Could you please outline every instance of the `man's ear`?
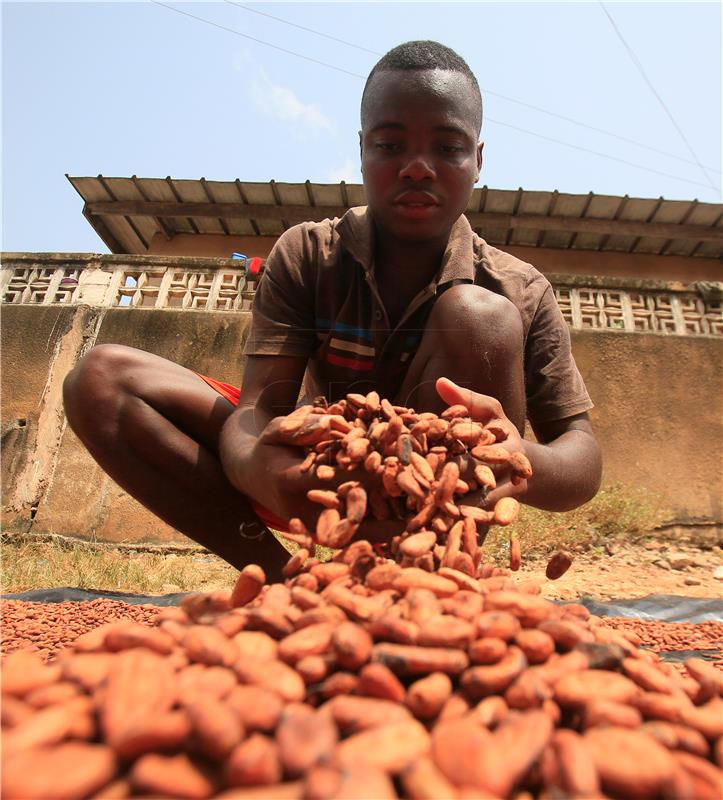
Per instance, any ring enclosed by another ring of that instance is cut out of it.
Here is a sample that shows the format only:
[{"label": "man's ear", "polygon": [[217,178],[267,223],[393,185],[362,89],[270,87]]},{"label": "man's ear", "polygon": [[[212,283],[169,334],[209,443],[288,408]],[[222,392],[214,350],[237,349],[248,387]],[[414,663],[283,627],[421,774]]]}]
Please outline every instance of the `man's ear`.
[{"label": "man's ear", "polygon": [[[359,147],[360,161],[361,163],[361,161],[363,157],[363,143],[362,132],[360,129],[359,134]],[[361,165],[360,163],[360,166],[360,171],[363,171]]]},{"label": "man's ear", "polygon": [[477,170],[477,177],[475,182],[479,180],[483,162],[483,152],[484,142],[479,142],[477,148],[476,152]]}]

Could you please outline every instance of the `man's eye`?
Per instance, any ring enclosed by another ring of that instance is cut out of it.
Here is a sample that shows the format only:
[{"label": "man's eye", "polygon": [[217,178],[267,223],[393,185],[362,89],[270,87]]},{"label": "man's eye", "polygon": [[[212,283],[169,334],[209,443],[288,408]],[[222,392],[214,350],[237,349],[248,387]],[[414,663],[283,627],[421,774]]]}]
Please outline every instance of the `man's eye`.
[{"label": "man's eye", "polygon": [[464,150],[463,146],[450,144],[445,144],[441,146],[442,151],[446,153],[451,153],[455,154],[463,152]]},{"label": "man's eye", "polygon": [[392,151],[396,150],[400,146],[396,143],[390,142],[378,142],[375,144],[375,148],[387,151]]}]

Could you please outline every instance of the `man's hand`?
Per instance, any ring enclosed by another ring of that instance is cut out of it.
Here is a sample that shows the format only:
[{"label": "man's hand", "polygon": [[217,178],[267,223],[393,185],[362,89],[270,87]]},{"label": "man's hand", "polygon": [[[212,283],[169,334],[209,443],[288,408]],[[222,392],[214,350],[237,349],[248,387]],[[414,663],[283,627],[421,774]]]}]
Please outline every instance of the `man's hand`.
[{"label": "man's hand", "polygon": [[[505,414],[501,405],[497,399],[459,386],[447,378],[440,378],[436,384],[437,391],[442,399],[449,405],[461,404],[467,408],[472,419],[485,425],[493,423],[505,432],[506,438],[498,443],[510,452],[521,452],[526,455],[526,443],[515,426]],[[463,499],[463,504],[481,506],[491,509],[501,497],[513,497],[522,500],[528,489],[528,481],[516,478],[513,483],[511,469],[506,466],[493,469],[497,483],[496,488],[487,492],[482,490],[465,495]],[[460,465],[460,472],[462,476],[470,472],[469,459],[462,457]]]},{"label": "man's hand", "polygon": [[[532,464],[533,474],[529,481],[521,481],[515,485],[509,472],[498,476],[498,487],[489,493],[483,505],[490,507],[503,496],[517,497],[521,502],[546,510],[564,511],[573,509],[588,501],[596,494],[601,481],[602,463],[601,453],[586,412],[562,419],[532,425],[538,442],[524,440],[519,431],[505,414],[497,399],[458,386],[448,379],[442,378],[437,381],[436,388],[441,398],[450,405],[459,403],[467,407],[472,418],[486,424],[493,421],[505,431],[507,438],[500,444],[510,451],[522,451]],[[480,496],[476,493],[465,496],[465,502],[471,504]]]},{"label": "man's hand", "polygon": [[[287,439],[279,430],[284,417],[277,417],[270,420],[257,441],[252,458],[255,464],[263,465],[262,469],[267,470],[270,476],[275,476],[274,482],[278,489],[277,499],[273,508],[286,519],[299,517],[312,532],[323,507],[308,500],[306,496],[309,489],[320,489],[335,490],[339,485],[348,481],[358,481],[367,491],[381,483],[380,479],[366,471],[361,464],[352,471],[337,469],[334,478],[323,482],[316,477],[314,468],[304,469],[306,454],[297,446],[287,445]],[[359,528],[374,538],[385,538],[388,531],[401,526],[373,525],[374,520],[365,520]]]}]

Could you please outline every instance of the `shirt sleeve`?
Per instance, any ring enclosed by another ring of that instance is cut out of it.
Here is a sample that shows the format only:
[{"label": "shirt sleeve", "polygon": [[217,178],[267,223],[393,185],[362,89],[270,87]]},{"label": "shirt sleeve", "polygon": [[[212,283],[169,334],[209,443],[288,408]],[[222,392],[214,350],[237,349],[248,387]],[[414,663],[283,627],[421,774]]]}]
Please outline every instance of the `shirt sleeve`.
[{"label": "shirt sleeve", "polygon": [[252,304],[252,319],[243,350],[244,355],[277,355],[310,357],[316,345],[316,339],[314,319],[315,291],[313,248],[304,224],[291,227],[277,240],[266,261]]},{"label": "shirt sleeve", "polygon": [[527,400],[527,415],[532,423],[556,421],[591,409],[593,405],[571,351],[571,341],[568,326],[556,301],[552,287],[547,280],[540,276],[546,285],[532,320],[525,347],[525,377]]}]

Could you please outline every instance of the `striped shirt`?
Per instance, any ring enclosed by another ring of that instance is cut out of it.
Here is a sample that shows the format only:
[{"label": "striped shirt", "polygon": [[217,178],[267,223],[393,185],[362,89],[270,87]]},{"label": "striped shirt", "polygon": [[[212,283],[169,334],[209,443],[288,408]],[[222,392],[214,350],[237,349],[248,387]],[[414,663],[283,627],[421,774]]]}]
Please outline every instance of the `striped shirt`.
[{"label": "striped shirt", "polygon": [[342,218],[293,226],[281,236],[270,253],[253,302],[252,319],[244,349],[244,355],[287,355],[308,359],[304,387],[307,398],[322,394],[332,401],[351,391],[365,394],[374,387],[383,397],[394,398],[403,382],[409,363],[420,343],[435,299],[446,287],[461,282],[474,283],[506,297],[519,309],[525,342],[525,377],[529,419],[542,422],[564,418],[593,407],[571,353],[569,332],[547,279],[529,264],[491,246],[473,232],[464,215],[453,226],[439,272],[411,301],[395,326],[391,326],[375,279],[373,257],[373,223],[366,207],[350,209]]}]

